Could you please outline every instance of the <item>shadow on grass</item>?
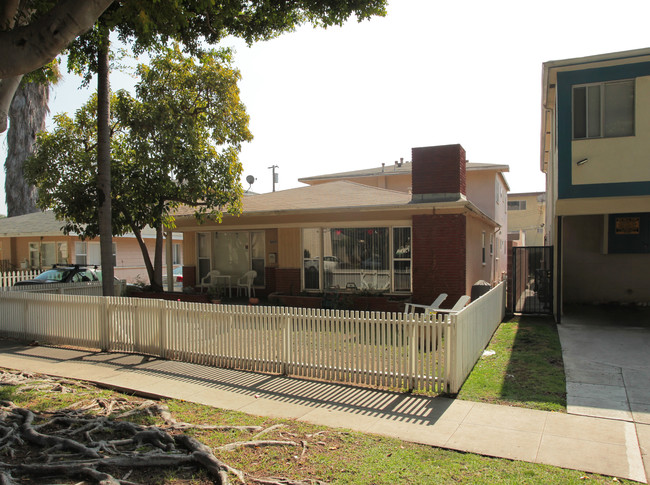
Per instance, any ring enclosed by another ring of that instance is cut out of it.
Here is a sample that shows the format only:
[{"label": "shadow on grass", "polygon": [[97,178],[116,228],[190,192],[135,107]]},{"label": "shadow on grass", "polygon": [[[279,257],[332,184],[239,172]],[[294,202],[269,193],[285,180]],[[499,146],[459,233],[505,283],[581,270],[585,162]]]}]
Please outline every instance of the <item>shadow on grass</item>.
[{"label": "shadow on grass", "polygon": [[483,356],[476,365],[458,395],[459,399],[505,404],[549,411],[566,411],[566,385],[560,343],[555,322],[549,317],[516,316],[504,321],[497,330],[486,350],[495,352]]}]

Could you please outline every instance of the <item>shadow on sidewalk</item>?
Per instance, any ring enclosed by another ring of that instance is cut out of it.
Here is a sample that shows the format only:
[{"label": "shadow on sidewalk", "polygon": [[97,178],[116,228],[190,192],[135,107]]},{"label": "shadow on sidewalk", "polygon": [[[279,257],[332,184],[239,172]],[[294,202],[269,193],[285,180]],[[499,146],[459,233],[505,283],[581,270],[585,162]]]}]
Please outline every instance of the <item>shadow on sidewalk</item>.
[{"label": "shadow on sidewalk", "polygon": [[165,386],[174,386],[180,383],[196,386],[194,393],[204,390],[224,391],[250,397],[254,396],[288,404],[346,412],[365,416],[380,417],[404,423],[427,425],[432,425],[441,418],[454,401],[444,397],[428,397],[351,385],[308,380],[299,378],[220,368],[133,354],[97,352],[39,346],[30,347],[9,341],[0,341],[0,353],[47,362],[55,365],[61,363],[75,363],[86,366],[96,366],[141,376],[144,381],[147,377],[166,380]]}]

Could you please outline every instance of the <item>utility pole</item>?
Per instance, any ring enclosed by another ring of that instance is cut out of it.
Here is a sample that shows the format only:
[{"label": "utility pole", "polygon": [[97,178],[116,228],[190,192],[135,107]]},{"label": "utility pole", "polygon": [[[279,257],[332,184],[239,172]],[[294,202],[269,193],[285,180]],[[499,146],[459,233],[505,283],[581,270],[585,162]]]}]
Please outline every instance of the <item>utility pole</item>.
[{"label": "utility pole", "polygon": [[272,167],[268,167],[268,169],[272,169],[273,186],[273,190],[271,191],[275,192],[275,184],[278,183],[278,175],[275,170],[277,168],[279,168],[279,166],[275,165],[270,166]]}]

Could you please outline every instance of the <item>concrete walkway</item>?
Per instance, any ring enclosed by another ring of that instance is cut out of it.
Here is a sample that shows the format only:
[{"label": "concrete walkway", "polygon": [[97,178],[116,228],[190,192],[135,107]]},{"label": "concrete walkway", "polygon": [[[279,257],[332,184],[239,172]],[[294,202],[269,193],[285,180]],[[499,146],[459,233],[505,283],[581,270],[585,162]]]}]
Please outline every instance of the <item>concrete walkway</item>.
[{"label": "concrete walkway", "polygon": [[567,383],[567,413],[627,422],[634,428],[645,465],[646,475],[650,474],[650,308],[611,306],[577,306],[567,308],[561,324],[558,329],[562,347]]},{"label": "concrete walkway", "polygon": [[486,455],[558,466],[647,482],[633,422],[546,412],[442,398],[429,398],[356,387],[223,369],[119,353],[99,353],[43,347],[28,347],[8,341],[0,341],[0,367],[15,369],[85,380],[103,385],[147,395],[181,399],[257,415],[296,419],[312,423],[389,436],[423,444]]}]

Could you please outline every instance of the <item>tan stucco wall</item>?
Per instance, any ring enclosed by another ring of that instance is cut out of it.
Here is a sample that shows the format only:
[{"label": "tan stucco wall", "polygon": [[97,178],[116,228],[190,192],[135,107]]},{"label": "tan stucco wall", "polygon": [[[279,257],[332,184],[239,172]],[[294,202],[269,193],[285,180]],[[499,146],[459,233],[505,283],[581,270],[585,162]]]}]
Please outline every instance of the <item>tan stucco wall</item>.
[{"label": "tan stucco wall", "polygon": [[[647,159],[650,148],[650,76],[636,78],[635,91],[635,136],[629,137],[605,138],[572,141],[572,181],[574,185],[605,183],[619,183],[641,181],[650,181],[650,164]],[[586,158],[588,162],[579,167],[576,162]]]},{"label": "tan stucco wall", "polygon": [[301,243],[301,228],[281,228],[277,230],[278,234],[278,267],[286,269],[300,269],[302,266]]},{"label": "tan stucco wall", "polygon": [[[489,246],[489,238],[493,228],[485,222],[477,218],[471,217],[467,217],[466,228],[466,245],[467,249],[466,258],[466,294],[470,296],[472,287],[477,281],[482,280],[492,283],[496,280],[493,272],[495,261],[495,255],[490,255]],[[486,238],[486,263],[482,264],[482,234],[485,230]]]},{"label": "tan stucco wall", "polygon": [[[545,211],[546,203],[538,201],[538,194],[508,194],[508,201],[526,201],[526,210],[508,210],[508,232],[517,231],[523,231],[525,234],[525,246],[540,246],[544,245],[544,233],[543,228],[545,224]],[[541,232],[537,231],[541,228]]]},{"label": "tan stucco wall", "polygon": [[650,302],[650,285],[648,285],[648,268],[650,268],[650,254],[603,254],[604,226],[604,219],[602,215],[578,216],[565,218],[563,237],[564,241],[563,254],[563,303],[646,302]]},{"label": "tan stucco wall", "polygon": [[483,212],[490,217],[494,219],[496,215],[495,210],[495,172],[491,171],[468,171],[466,175],[466,186],[467,198],[479,208]]},{"label": "tan stucco wall", "polygon": [[183,232],[183,266],[197,266],[197,259],[196,236],[196,232]]}]

